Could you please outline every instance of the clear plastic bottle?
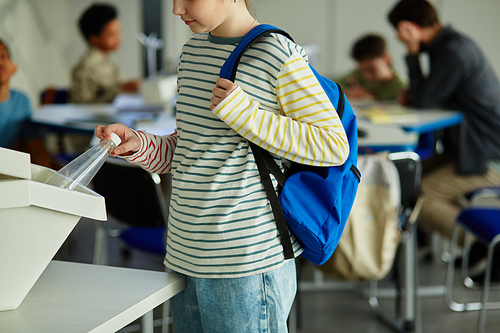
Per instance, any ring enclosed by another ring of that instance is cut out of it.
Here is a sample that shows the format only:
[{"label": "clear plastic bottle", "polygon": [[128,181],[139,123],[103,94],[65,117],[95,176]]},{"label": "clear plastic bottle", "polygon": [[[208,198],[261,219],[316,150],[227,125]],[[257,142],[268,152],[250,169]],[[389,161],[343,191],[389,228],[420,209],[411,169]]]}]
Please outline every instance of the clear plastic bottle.
[{"label": "clear plastic bottle", "polygon": [[89,149],[70,162],[56,173],[47,179],[44,183],[73,190],[80,186],[87,186],[104,163],[111,151],[121,143],[120,137],[116,133],[111,133],[111,140],[103,141]]}]

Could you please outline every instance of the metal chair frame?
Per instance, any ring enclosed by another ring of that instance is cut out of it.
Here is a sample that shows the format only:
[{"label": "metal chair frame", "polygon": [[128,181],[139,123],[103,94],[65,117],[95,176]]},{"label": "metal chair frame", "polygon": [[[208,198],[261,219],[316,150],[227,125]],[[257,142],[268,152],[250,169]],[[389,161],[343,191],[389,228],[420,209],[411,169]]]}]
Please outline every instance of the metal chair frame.
[{"label": "metal chair frame", "polygon": [[[478,318],[478,332],[484,332],[484,328],[487,309],[500,309],[500,302],[494,302],[488,301],[488,296],[491,285],[490,281],[493,261],[494,250],[500,241],[500,234],[496,235],[487,245],[487,267],[481,292],[480,301],[476,302],[460,303],[453,299],[453,287],[455,271],[455,262],[457,255],[459,232],[461,228],[465,231],[465,241],[463,249],[462,262],[461,279],[465,286],[473,289],[475,285],[468,274],[468,262],[472,235],[470,231],[461,227],[458,220],[453,229],[450,251],[450,261],[448,265],[446,277],[446,287],[445,302],[450,309],[457,312],[472,311],[480,311]],[[470,202],[469,207],[483,207],[498,208],[500,213],[500,190],[483,189],[474,194]]]}]

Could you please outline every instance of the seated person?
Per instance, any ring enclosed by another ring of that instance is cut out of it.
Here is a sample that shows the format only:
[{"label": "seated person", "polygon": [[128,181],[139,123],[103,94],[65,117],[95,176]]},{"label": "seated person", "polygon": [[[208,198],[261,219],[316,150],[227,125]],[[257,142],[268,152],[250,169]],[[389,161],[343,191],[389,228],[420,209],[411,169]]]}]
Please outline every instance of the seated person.
[{"label": "seated person", "polygon": [[139,85],[139,81],[132,81],[126,82],[123,80],[117,65],[108,57],[109,53],[118,49],[121,41],[120,24],[117,17],[117,12],[115,8],[106,4],[94,4],[83,13],[78,22],[80,30],[82,34],[89,46],[88,50],[73,70],[70,94],[70,102],[75,103],[110,103],[119,92],[137,92]]},{"label": "seated person", "polygon": [[31,153],[31,160],[33,163],[49,167],[51,167],[50,156],[45,147],[42,138],[36,132],[34,127],[31,123],[32,110],[30,102],[26,95],[19,91],[10,89],[10,78],[17,72],[17,65],[12,62],[9,50],[5,42],[0,39],[0,147],[19,150],[29,153]]},{"label": "seated person", "polygon": [[[424,169],[422,184],[424,203],[418,222],[420,227],[437,231],[451,238],[452,228],[461,209],[459,196],[481,186],[500,186],[500,173],[497,164],[500,158],[500,83],[491,65],[475,42],[450,26],[444,26],[440,23],[437,12],[430,2],[422,0],[402,0],[395,5],[387,18],[396,30],[398,38],[405,46],[407,50],[406,60],[410,82],[408,91],[404,94],[408,105],[421,108],[442,108],[462,111],[463,120],[459,127],[447,131],[449,159],[442,162],[432,169]],[[424,76],[420,66],[419,55],[422,51],[428,53],[430,61],[430,72]]]},{"label": "seated person", "polygon": [[385,40],[380,36],[371,34],[358,39],[352,47],[351,56],[357,63],[358,68],[345,76],[334,80],[343,87],[347,97],[353,99],[397,100],[400,92],[405,88],[404,84],[394,71],[391,65],[391,58],[389,54],[386,50],[386,45]]}]

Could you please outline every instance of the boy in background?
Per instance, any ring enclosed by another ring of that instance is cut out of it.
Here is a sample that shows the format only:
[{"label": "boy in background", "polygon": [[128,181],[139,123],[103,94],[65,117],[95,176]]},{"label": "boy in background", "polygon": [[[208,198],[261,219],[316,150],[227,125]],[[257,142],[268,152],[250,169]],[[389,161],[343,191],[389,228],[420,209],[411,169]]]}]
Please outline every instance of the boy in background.
[{"label": "boy in background", "polygon": [[94,4],[83,13],[78,22],[79,28],[89,47],[87,51],[72,72],[72,80],[70,94],[70,101],[73,103],[110,103],[119,92],[137,92],[139,85],[139,81],[134,81],[124,82],[117,65],[109,58],[109,53],[118,49],[120,45],[121,41],[120,23],[117,17],[117,11],[113,6],[105,4]]},{"label": "boy in background", "polygon": [[380,35],[370,34],[362,37],[356,41],[352,48],[351,56],[357,63],[358,68],[347,75],[334,80],[343,87],[347,97],[353,99],[392,100],[396,100],[401,91],[405,89],[405,85],[397,75],[391,65],[391,57],[386,50],[386,42]]},{"label": "boy in background", "polygon": [[49,167],[51,166],[51,159],[49,154],[45,148],[42,138],[40,137],[31,123],[32,109],[30,102],[26,95],[19,91],[10,88],[10,78],[17,72],[17,65],[13,63],[6,43],[0,40],[0,147],[24,151],[31,154],[31,160],[33,163]]}]

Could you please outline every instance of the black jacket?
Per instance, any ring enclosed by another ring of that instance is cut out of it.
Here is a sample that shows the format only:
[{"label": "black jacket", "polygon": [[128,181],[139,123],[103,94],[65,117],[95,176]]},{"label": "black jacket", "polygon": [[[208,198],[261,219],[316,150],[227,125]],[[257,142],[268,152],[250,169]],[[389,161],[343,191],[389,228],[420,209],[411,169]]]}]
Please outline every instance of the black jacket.
[{"label": "black jacket", "polygon": [[430,45],[421,49],[429,54],[430,64],[429,74],[424,78],[420,67],[418,55],[408,55],[406,59],[409,71],[410,83],[408,95],[411,104],[417,107],[424,108],[435,107],[462,111],[464,120],[459,129],[459,134],[457,138],[457,172],[461,174],[481,174],[487,171],[486,163],[488,159],[500,159],[500,86],[499,81],[491,66],[478,46],[470,39],[448,26],[439,33]]}]

